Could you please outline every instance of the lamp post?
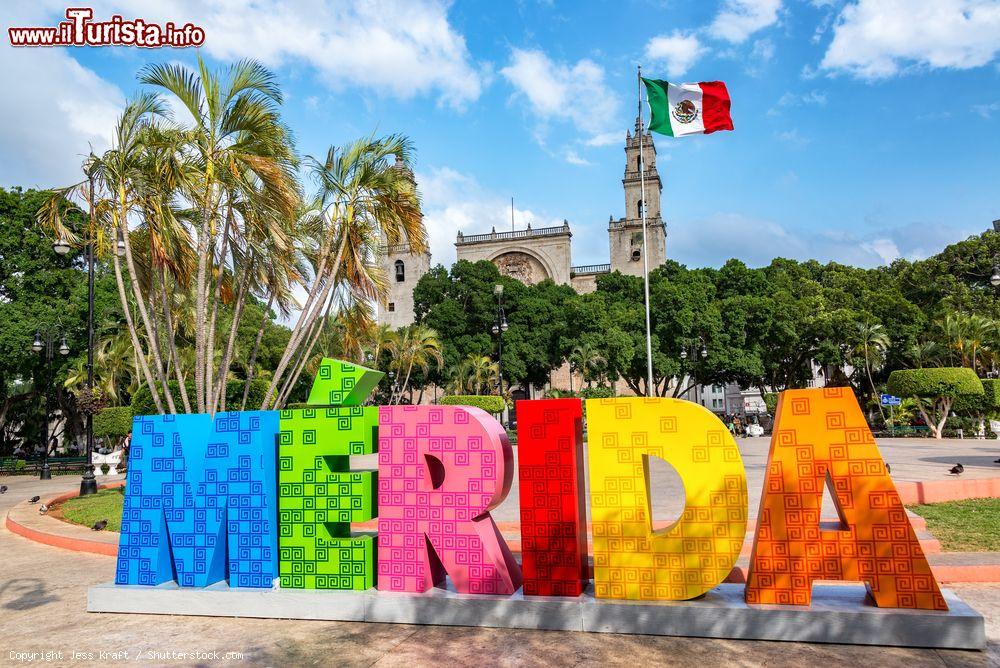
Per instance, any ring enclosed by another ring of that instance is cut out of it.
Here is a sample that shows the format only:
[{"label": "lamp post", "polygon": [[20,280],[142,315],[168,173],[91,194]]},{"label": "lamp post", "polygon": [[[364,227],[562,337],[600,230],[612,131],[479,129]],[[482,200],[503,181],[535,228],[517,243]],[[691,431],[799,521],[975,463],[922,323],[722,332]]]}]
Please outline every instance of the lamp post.
[{"label": "lamp post", "polygon": [[[698,338],[698,343],[700,343],[700,349],[697,344],[690,345],[691,353],[688,352],[688,346],[682,346],[679,355],[682,362],[682,367],[687,359],[691,356],[696,355],[703,360],[707,358],[708,354],[708,350],[704,340],[700,335]],[[698,401],[698,396],[696,391],[695,401]],[[680,381],[683,382],[683,376]]]},{"label": "lamp post", "polygon": [[[94,299],[95,271],[94,244],[92,238],[85,246],[88,269],[87,370],[87,389],[92,398],[94,386]],[[86,464],[80,486],[80,496],[84,496],[97,493],[97,485],[93,460],[94,445],[93,422],[93,413],[88,409],[85,420],[86,438]],[[70,245],[65,238],[61,237],[56,240],[53,247],[56,253],[64,255],[70,251]],[[118,231],[115,252],[120,257],[125,254],[125,243],[122,233]],[[90,208],[93,213],[93,203],[91,199]],[[93,183],[91,183],[91,198],[93,190]]]},{"label": "lamp post", "polygon": [[[51,480],[51,472],[48,460],[49,440],[50,386],[54,381],[54,375],[52,369],[52,363],[58,350],[59,355],[66,356],[70,352],[65,335],[60,333],[57,328],[46,326],[37,330],[31,348],[36,353],[44,353],[46,378],[44,385],[44,412],[42,428],[43,462],[40,472],[39,480]],[[58,349],[56,349],[56,338],[60,338]]]},{"label": "lamp post", "polygon": [[[494,293],[497,298],[497,311],[495,320],[492,329],[492,333],[497,336],[498,344],[498,378],[499,390],[501,398],[504,402],[504,413],[507,412],[505,397],[505,393],[502,364],[503,339],[503,335],[508,329],[508,324],[506,318],[502,300],[503,292],[503,284],[496,284],[494,288]],[[504,420],[505,427],[508,421]]]}]

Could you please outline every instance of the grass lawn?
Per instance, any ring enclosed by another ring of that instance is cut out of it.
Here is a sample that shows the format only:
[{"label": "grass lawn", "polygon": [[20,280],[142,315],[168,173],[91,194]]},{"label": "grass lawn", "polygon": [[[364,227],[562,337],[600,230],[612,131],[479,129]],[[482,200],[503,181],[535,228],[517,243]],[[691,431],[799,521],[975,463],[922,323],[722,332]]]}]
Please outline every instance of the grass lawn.
[{"label": "grass lawn", "polygon": [[941,543],[944,551],[1000,551],[1000,498],[981,498],[932,504],[907,506],[913,511],[925,519],[928,529]]},{"label": "grass lawn", "polygon": [[96,522],[103,519],[108,519],[107,531],[120,531],[124,494],[124,488],[99,490],[97,494],[69,499],[60,505],[59,509],[63,518],[70,522],[90,527]]}]

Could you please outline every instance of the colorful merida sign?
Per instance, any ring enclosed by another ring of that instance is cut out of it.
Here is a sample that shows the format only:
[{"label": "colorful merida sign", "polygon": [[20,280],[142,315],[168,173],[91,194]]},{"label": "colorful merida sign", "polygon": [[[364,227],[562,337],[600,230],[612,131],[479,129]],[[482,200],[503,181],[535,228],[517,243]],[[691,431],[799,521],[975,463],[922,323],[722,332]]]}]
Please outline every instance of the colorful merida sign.
[{"label": "colorful merida sign", "polygon": [[[522,561],[518,564],[489,514],[508,496],[515,470],[512,450],[501,424],[480,409],[456,406],[362,406],[382,374],[352,364],[324,359],[306,409],[139,417],[135,421],[115,583],[153,586],[174,580],[182,587],[204,587],[225,580],[233,587],[366,590],[421,592],[443,582],[446,574],[461,593],[507,595],[522,587],[525,595],[580,596],[589,581],[581,400],[571,399],[518,402],[518,434]],[[688,600],[722,583],[737,561],[747,529],[748,505],[745,470],[735,440],[714,415],[695,403],[665,398],[618,398],[587,401],[594,590],[599,599]],[[779,402],[745,595],[747,603],[808,605],[814,580],[864,581],[878,606],[946,610],[946,605],[853,394],[846,388],[785,391]],[[647,457],[658,456],[674,466],[685,486],[685,511],[666,531],[652,531]],[[830,479],[841,517],[839,527],[820,524],[823,489]],[[351,471],[349,456],[377,453],[378,471]],[[377,519],[378,534],[352,533],[351,524]]]}]

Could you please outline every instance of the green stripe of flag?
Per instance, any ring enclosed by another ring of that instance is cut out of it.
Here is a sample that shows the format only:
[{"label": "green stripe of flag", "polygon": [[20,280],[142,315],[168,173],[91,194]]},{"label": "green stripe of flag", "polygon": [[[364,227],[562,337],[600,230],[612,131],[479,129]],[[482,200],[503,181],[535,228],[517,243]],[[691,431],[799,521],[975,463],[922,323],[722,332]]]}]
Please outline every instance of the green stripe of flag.
[{"label": "green stripe of flag", "polygon": [[667,89],[668,81],[641,78],[647,89],[647,98],[651,113],[651,118],[648,128],[653,131],[669,136],[674,136],[671,125]]}]

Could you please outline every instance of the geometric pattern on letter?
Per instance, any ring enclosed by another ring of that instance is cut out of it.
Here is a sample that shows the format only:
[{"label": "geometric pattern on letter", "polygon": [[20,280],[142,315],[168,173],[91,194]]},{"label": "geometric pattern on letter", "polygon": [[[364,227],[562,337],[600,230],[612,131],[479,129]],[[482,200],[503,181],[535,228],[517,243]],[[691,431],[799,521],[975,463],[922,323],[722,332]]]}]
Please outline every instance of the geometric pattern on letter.
[{"label": "geometric pattern on letter", "polygon": [[323,358],[307,399],[308,405],[337,407],[346,406],[361,406],[384,376],[384,373],[351,363],[327,358]]},{"label": "geometric pattern on letter", "polygon": [[350,524],[373,519],[376,515],[377,471],[351,471],[349,456],[374,453],[377,440],[378,407],[351,406],[281,410],[278,452],[280,574],[282,588],[365,590],[374,586],[375,570],[375,537],[369,533],[352,534]]},{"label": "geometric pattern on letter", "polygon": [[278,572],[275,436],[278,426],[278,411],[218,412],[214,419],[206,414],[138,416],[134,418],[116,573],[115,584],[156,585],[173,580],[184,587],[203,587],[226,579],[232,587],[271,588]]},{"label": "geometric pattern on letter", "polygon": [[522,550],[523,594],[528,595],[551,596],[580,596],[589,580],[585,521],[583,440],[582,435],[582,404],[580,399],[544,399],[517,402],[518,464]]},{"label": "geometric pattern on letter", "polygon": [[[599,598],[643,600],[685,600],[699,596],[725,580],[737,560],[745,537],[748,508],[745,470],[736,443],[724,425],[707,409],[693,402],[663,398],[616,398],[587,400],[588,438],[595,594]],[[684,513],[671,527],[654,532],[651,525],[648,456],[657,456],[674,467],[685,487]]]},{"label": "geometric pattern on letter", "polygon": [[513,453],[503,427],[485,411],[473,407],[451,406],[410,406],[397,405],[379,407],[378,586],[380,590],[422,592],[444,581],[446,572],[459,593],[512,594],[521,584],[521,571],[488,512],[502,502],[509,491],[513,474]]},{"label": "geometric pattern on letter", "polygon": [[[785,390],[779,399],[745,595],[746,603],[810,605],[812,583],[816,580],[863,581],[879,607],[948,610],[945,602],[853,392],[848,388]],[[846,530],[829,530],[820,523],[823,491],[829,477],[832,493]]]}]

